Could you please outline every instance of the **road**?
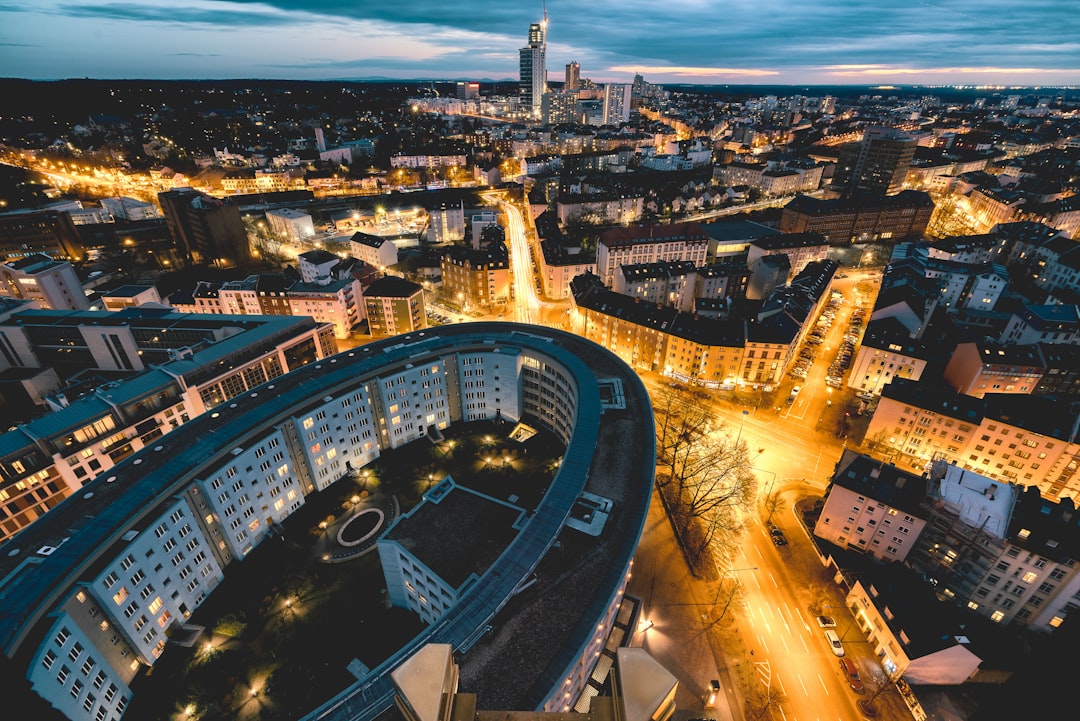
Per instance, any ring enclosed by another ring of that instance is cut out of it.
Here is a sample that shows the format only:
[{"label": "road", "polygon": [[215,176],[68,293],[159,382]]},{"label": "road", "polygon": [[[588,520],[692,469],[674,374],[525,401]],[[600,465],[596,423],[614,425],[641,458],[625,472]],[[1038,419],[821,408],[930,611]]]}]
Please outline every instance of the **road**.
[{"label": "road", "polygon": [[[803,529],[796,521],[790,508],[773,516],[773,520],[783,531],[789,543],[782,546],[774,545],[767,530],[755,519],[749,523],[740,554],[732,565],[746,569],[735,574],[740,582],[736,592],[741,595],[737,617],[747,646],[751,652],[754,679],[777,705],[785,721],[845,721],[861,717],[855,704],[858,697],[848,686],[840,671],[837,657],[830,648],[810,608],[824,606],[837,623],[837,634],[843,633],[845,655],[854,661],[864,677],[873,665],[868,644],[856,649],[858,641],[863,639],[835,589],[826,583]],[[721,602],[726,593],[721,583]]]},{"label": "road", "polygon": [[[723,392],[700,389],[695,391],[695,402],[709,404],[717,420],[723,423],[730,433],[746,443],[755,468],[778,478],[802,477],[823,489],[846,444],[841,440],[814,429],[812,423],[808,425],[802,417],[807,411],[797,411],[793,416],[783,408],[779,411],[772,405],[756,406],[726,399]],[[667,393],[673,392],[670,379],[655,373],[639,372],[654,399],[654,404]],[[775,397],[782,395],[778,390]]]},{"label": "road", "polygon": [[506,234],[510,247],[510,264],[514,294],[514,319],[519,322],[534,324],[541,323],[542,304],[536,291],[536,278],[524,221],[517,207],[502,197],[487,196],[497,201],[506,216]]}]

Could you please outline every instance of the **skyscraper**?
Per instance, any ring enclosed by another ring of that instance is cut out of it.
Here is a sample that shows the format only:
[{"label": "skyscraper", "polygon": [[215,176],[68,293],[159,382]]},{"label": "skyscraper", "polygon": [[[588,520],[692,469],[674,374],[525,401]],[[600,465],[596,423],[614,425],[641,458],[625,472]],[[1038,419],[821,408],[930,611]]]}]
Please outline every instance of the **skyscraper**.
[{"label": "skyscraper", "polygon": [[534,23],[529,26],[528,45],[519,51],[520,64],[519,101],[521,110],[533,118],[539,118],[541,111],[542,96],[546,91],[546,36],[547,20],[546,11],[542,23]]},{"label": "skyscraper", "polygon": [[890,127],[871,126],[865,129],[862,141],[842,146],[832,187],[848,196],[855,193],[866,192],[891,195],[900,192],[911,163],[917,143],[916,139],[901,131]]},{"label": "skyscraper", "polygon": [[572,61],[565,66],[565,80],[564,91],[569,91],[576,90],[580,84],[580,65],[577,61]]}]

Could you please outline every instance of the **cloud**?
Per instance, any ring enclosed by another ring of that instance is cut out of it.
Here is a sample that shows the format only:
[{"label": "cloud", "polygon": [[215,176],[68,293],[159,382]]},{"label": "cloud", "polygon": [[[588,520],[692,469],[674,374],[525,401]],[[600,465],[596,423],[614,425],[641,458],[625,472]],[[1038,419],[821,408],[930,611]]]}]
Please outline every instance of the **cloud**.
[{"label": "cloud", "polygon": [[958,76],[977,75],[1052,75],[1076,73],[1076,69],[1064,68],[1032,68],[1010,67],[951,67],[917,68],[879,66],[866,66],[861,68],[849,66],[833,66],[834,68],[830,74],[838,77],[881,76],[919,76],[954,75]]},{"label": "cloud", "polygon": [[610,72],[639,74],[646,75],[661,75],[679,77],[695,77],[704,78],[727,77],[761,77],[779,75],[778,71],[773,70],[746,68],[691,67],[685,66],[641,65],[624,65],[607,68]]},{"label": "cloud", "polygon": [[87,19],[102,19],[123,21],[135,23],[164,23],[177,25],[250,26],[281,25],[297,22],[296,16],[265,5],[255,11],[244,11],[235,9],[236,2],[200,2],[188,7],[172,5],[154,7],[130,3],[74,4],[59,4],[56,9],[65,16]]},{"label": "cloud", "polygon": [[[949,70],[975,72],[988,79],[998,68],[1011,78],[1049,68],[1054,80],[1080,82],[1080,15],[1061,0],[816,0],[802,4],[783,0],[668,0],[660,7],[652,0],[591,0],[586,10],[580,1],[549,0],[548,67],[556,78],[567,61],[578,60],[585,78],[621,80],[620,73],[703,79],[768,77],[782,82],[805,82],[807,78],[859,78],[878,72],[916,79],[919,74],[945,79]],[[440,77],[451,71],[501,77],[517,75],[517,51],[525,42],[529,24],[540,19],[543,3],[497,0],[413,0],[391,4],[348,0],[172,0],[168,3],[131,0],[43,0],[17,5],[0,0],[4,20],[0,42],[26,43],[24,53],[11,50],[0,56],[5,72],[41,78],[44,72],[93,76],[96,68],[116,67],[134,55],[147,67],[154,66],[153,50],[162,56],[216,57],[217,77],[247,77],[254,68],[276,68],[297,78],[317,78],[321,72],[339,68],[384,74],[398,68],[415,76]],[[171,78],[186,71],[182,62],[160,70]],[[206,71],[206,66],[193,64],[187,72]]]}]

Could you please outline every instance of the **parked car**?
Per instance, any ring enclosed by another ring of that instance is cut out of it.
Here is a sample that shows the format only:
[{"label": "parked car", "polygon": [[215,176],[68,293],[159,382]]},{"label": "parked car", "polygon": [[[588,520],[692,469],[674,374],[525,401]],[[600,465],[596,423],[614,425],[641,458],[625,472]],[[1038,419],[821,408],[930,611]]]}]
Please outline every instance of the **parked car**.
[{"label": "parked car", "polygon": [[783,533],[779,528],[772,526],[770,529],[770,535],[774,545],[779,546],[787,545],[787,540]]},{"label": "parked car", "polygon": [[835,631],[831,629],[824,630],[824,635],[833,653],[839,657],[844,657],[845,653],[844,647],[839,637]]},{"label": "parked car", "polygon": [[836,627],[836,623],[833,617],[826,615],[819,615],[815,617],[819,626],[823,629],[828,629]]},{"label": "parked car", "polygon": [[856,666],[850,659],[842,658],[839,661],[839,665],[851,689],[855,692],[860,694],[864,692],[864,685]]}]

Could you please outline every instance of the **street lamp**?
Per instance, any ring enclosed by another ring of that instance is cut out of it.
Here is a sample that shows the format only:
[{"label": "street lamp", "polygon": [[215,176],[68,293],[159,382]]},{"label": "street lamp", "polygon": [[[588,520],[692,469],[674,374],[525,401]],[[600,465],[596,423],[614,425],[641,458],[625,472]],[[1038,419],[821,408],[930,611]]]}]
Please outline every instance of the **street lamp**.
[{"label": "street lamp", "polygon": [[737,449],[740,440],[742,431],[746,416],[749,414],[749,411],[744,409],[742,412],[740,420],[740,425],[736,440],[736,447]]},{"label": "street lamp", "polygon": [[776,473],[772,471],[751,466],[751,470],[758,472],[767,473],[771,476],[765,495],[765,502],[769,507],[769,512],[766,519],[766,524],[769,523],[777,505],[771,497],[773,487],[776,481]]}]

